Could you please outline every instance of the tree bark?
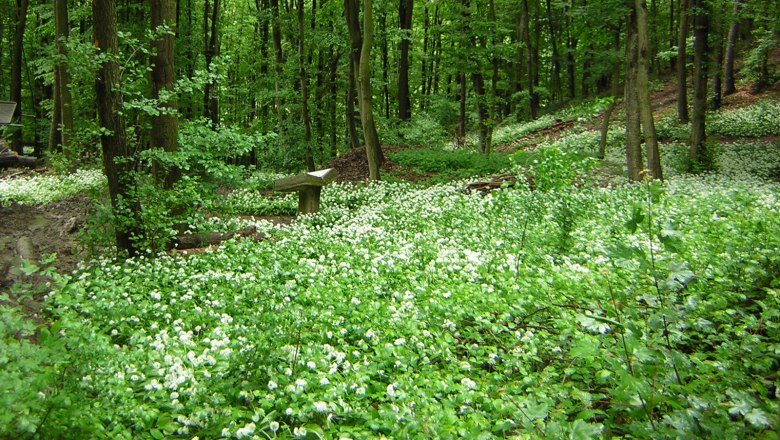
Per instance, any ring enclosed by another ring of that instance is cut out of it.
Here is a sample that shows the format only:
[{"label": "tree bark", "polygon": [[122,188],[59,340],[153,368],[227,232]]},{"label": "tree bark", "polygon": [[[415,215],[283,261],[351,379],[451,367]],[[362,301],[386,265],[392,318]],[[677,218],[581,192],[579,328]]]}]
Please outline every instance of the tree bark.
[{"label": "tree bark", "polygon": [[688,16],[688,2],[694,0],[680,0],[679,7],[679,28],[678,39],[677,62],[677,116],[679,121],[684,124],[688,124],[689,120],[687,94],[687,65],[686,47],[689,24],[690,20]]},{"label": "tree bark", "polygon": [[315,171],[315,166],[311,143],[311,119],[309,114],[308,97],[308,77],[305,64],[305,51],[304,0],[297,0],[297,10],[299,41],[298,40],[299,75],[301,94],[302,119],[304,124],[305,148],[305,163],[309,171]]},{"label": "tree bark", "polygon": [[521,41],[524,46],[525,56],[526,74],[528,86],[529,100],[529,111],[531,120],[536,119],[539,105],[539,98],[534,89],[536,83],[533,50],[530,34],[529,7],[528,0],[521,0],[521,10],[520,23],[522,36]]},{"label": "tree bark", "polygon": [[631,182],[641,180],[642,162],[641,157],[641,123],[637,90],[637,80],[639,44],[636,20],[636,10],[631,8],[627,25],[626,52],[626,72],[624,104],[626,116],[626,151],[628,178]]},{"label": "tree bark", "polygon": [[649,81],[648,77],[650,68],[649,60],[650,56],[648,20],[648,12],[645,0],[635,0],[637,40],[636,96],[645,144],[647,162],[647,169],[653,179],[663,180],[658,145],[650,99]]},{"label": "tree bark", "polygon": [[[153,43],[155,49],[152,58],[151,85],[152,99],[157,100],[160,110],[159,114],[152,116],[150,138],[152,147],[161,148],[167,153],[172,153],[178,151],[178,130],[177,103],[174,92],[175,76],[174,62],[175,46],[175,35],[172,28],[167,31],[159,34]],[[171,0],[151,0],[151,24],[153,33],[163,26],[173,27],[175,23],[175,3]],[[168,169],[160,170],[164,173],[161,179],[165,188],[170,189],[181,177],[181,171],[174,166]]]},{"label": "tree bark", "polygon": [[[12,123],[21,124],[22,109],[23,105],[22,98],[22,72],[23,68],[22,59],[23,47],[28,7],[28,0],[16,0],[15,17],[15,27],[11,65],[11,71],[10,84],[11,88],[10,95],[10,100],[17,103],[12,119]],[[19,154],[23,154],[23,136],[22,128],[18,127],[13,133],[11,140],[12,149]]]},{"label": "tree bark", "polygon": [[52,128],[49,145],[51,151],[61,149],[69,163],[74,159],[74,153],[70,147],[69,138],[73,128],[72,96],[70,90],[70,77],[69,73],[66,42],[69,35],[68,21],[67,0],[54,0],[55,44],[57,52],[57,57],[55,62],[54,103]]},{"label": "tree bark", "polygon": [[408,121],[411,117],[411,104],[409,86],[409,49],[412,36],[413,0],[399,0],[399,27],[401,31],[401,40],[399,44],[400,56],[399,60],[398,83],[398,116],[401,121]]},{"label": "tree bark", "polygon": [[705,0],[692,0],[692,5],[694,12],[694,68],[693,85],[694,91],[690,151],[690,171],[698,171],[711,168],[710,158],[706,146],[706,134],[705,130],[707,101],[707,73],[708,61],[707,57],[709,24],[708,9]]},{"label": "tree bark", "polygon": [[272,26],[272,36],[274,52],[274,70],[276,75],[275,88],[276,95],[275,108],[277,115],[277,120],[280,124],[283,120],[284,110],[283,112],[284,102],[281,94],[281,79],[283,76],[284,57],[283,52],[279,13],[279,4],[278,0],[271,0]]},{"label": "tree bark", "polygon": [[734,68],[734,64],[736,55],[736,48],[739,31],[739,13],[741,8],[742,0],[735,0],[734,5],[734,12],[733,20],[729,29],[727,49],[726,51],[724,87],[723,94],[727,96],[736,92]]},{"label": "tree bark", "polygon": [[124,123],[121,117],[123,106],[120,90],[120,73],[116,57],[118,53],[115,0],[92,1],[94,32],[94,43],[98,54],[106,56],[99,68],[96,81],[97,110],[101,127],[101,141],[104,167],[107,178],[111,203],[115,218],[115,236],[118,249],[126,252],[131,256],[138,254],[139,250],[136,244],[140,233],[138,221],[139,205],[133,201],[132,190],[131,161],[132,157],[128,149]]},{"label": "tree bark", "polygon": [[553,92],[553,100],[557,101],[559,105],[562,103],[563,95],[562,90],[560,57],[558,47],[556,30],[554,24],[557,20],[553,18],[551,6],[551,0],[546,0],[547,17],[547,21],[550,39],[550,43],[552,55],[551,87]]},{"label": "tree bark", "polygon": [[380,180],[380,167],[384,160],[380,142],[373,115],[370,66],[370,55],[373,39],[372,0],[363,0],[364,7],[363,24],[363,38],[357,77],[358,81],[358,92],[359,106],[369,168],[369,180]]}]

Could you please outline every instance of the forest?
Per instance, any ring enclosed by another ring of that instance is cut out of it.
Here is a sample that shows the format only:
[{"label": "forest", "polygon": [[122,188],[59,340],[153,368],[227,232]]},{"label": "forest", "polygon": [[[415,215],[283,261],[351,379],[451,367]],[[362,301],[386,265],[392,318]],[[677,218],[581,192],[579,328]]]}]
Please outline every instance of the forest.
[{"label": "forest", "polygon": [[713,438],[777,439],[780,428],[780,39],[780,3],[769,0],[299,0],[0,0],[0,439],[227,439],[502,438],[529,439]]}]

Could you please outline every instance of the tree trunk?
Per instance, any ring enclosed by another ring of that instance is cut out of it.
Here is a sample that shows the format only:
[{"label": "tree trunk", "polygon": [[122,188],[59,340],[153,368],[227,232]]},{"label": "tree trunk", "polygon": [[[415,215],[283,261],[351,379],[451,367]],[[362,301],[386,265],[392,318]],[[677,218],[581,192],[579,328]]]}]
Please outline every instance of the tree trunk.
[{"label": "tree trunk", "polygon": [[722,100],[722,73],[724,65],[724,53],[722,33],[720,29],[721,26],[718,19],[714,17],[713,21],[716,25],[716,29],[714,31],[714,43],[713,41],[715,59],[714,62],[714,72],[712,80],[712,100],[710,104],[711,109],[716,110],[720,108]]},{"label": "tree trunk", "polygon": [[68,64],[66,43],[69,34],[68,21],[67,0],[54,0],[55,24],[55,44],[57,52],[57,58],[55,63],[54,102],[52,132],[50,138],[50,149],[61,149],[69,163],[74,159],[74,153],[70,148],[69,138],[73,128],[72,96],[70,90],[70,78]]},{"label": "tree trunk", "polygon": [[707,73],[708,61],[707,57],[708,43],[709,21],[707,3],[703,0],[693,0],[692,5],[694,12],[694,73],[693,80],[694,96],[693,103],[690,154],[690,171],[699,171],[711,168],[710,158],[706,146],[705,122],[707,103]]},{"label": "tree trunk", "polygon": [[521,32],[522,36],[521,41],[524,45],[525,56],[526,74],[528,86],[529,100],[529,110],[531,120],[536,119],[539,105],[539,98],[534,89],[536,84],[533,47],[531,42],[530,33],[529,8],[528,0],[521,0]]},{"label": "tree trunk", "polygon": [[413,0],[399,0],[399,25],[401,32],[401,40],[399,44],[400,51],[398,81],[398,116],[401,121],[408,121],[411,117],[411,104],[409,86],[409,49],[412,36]]},{"label": "tree trunk", "polygon": [[140,232],[138,225],[139,205],[133,201],[132,190],[131,162],[132,158],[128,150],[124,123],[121,116],[123,108],[120,86],[120,70],[114,55],[118,53],[115,0],[102,0],[92,2],[94,30],[94,43],[99,55],[106,55],[98,71],[96,82],[97,109],[101,128],[101,141],[105,173],[107,177],[110,197],[115,218],[115,236],[118,249],[126,252],[131,256],[138,254],[137,239]]},{"label": "tree trunk", "polygon": [[345,116],[347,124],[347,137],[349,140],[349,146],[352,151],[360,147],[360,143],[357,131],[356,121],[355,106],[357,87],[356,75],[352,57],[350,56],[347,63],[348,76],[345,107]]},{"label": "tree trunk", "polygon": [[338,154],[337,143],[336,103],[338,92],[338,79],[339,53],[331,48],[331,55],[329,71],[330,97],[328,103],[330,123],[330,144],[331,158],[336,158]]},{"label": "tree trunk", "polygon": [[457,81],[459,86],[457,99],[459,103],[459,122],[456,130],[457,144],[461,147],[465,145],[466,139],[467,124],[466,115],[466,109],[467,93],[465,73],[459,72],[457,75]]},{"label": "tree trunk", "polygon": [[546,0],[547,18],[552,56],[551,86],[553,94],[553,100],[558,102],[559,106],[562,102],[563,98],[561,78],[561,72],[560,57],[558,49],[556,29],[554,25],[557,21],[552,17],[551,0]]},{"label": "tree trunk", "polygon": [[360,114],[364,137],[369,168],[369,180],[380,180],[380,167],[384,160],[380,142],[373,115],[370,65],[370,53],[373,40],[372,0],[363,0],[364,7],[363,24],[363,38],[357,77],[358,81],[358,94]]},{"label": "tree trunk", "polygon": [[427,69],[428,69],[427,62],[429,55],[429,12],[427,4],[424,5],[423,20],[423,48],[422,52],[423,54],[421,62],[421,83],[420,110],[425,110],[429,84]]},{"label": "tree trunk", "polygon": [[630,181],[641,181],[642,162],[641,157],[641,123],[637,89],[638,58],[639,48],[636,10],[631,8],[627,25],[626,52],[626,72],[624,104],[626,116],[626,152],[628,176]]},{"label": "tree trunk", "polygon": [[[220,55],[219,22],[220,0],[213,0],[213,7],[211,13],[211,29],[207,48],[206,65],[206,69],[210,72],[212,60]],[[211,86],[207,104],[209,109],[208,114],[213,126],[217,127],[220,121],[219,96],[218,84],[212,84]]]},{"label": "tree trunk", "polygon": [[687,62],[686,49],[688,30],[690,20],[688,16],[688,2],[694,0],[680,0],[679,7],[679,28],[678,39],[677,62],[677,115],[680,122],[686,125],[689,121],[687,94],[687,70],[686,66]]},{"label": "tree trunk", "polygon": [[274,69],[276,77],[275,86],[276,97],[275,100],[275,109],[277,116],[277,122],[281,123],[283,120],[284,110],[283,112],[284,103],[281,90],[281,80],[283,76],[284,57],[283,52],[279,13],[279,4],[278,0],[270,0],[272,19],[272,36],[274,52]]},{"label": "tree trunk", "polygon": [[302,120],[303,119],[305,139],[305,163],[309,171],[315,171],[315,166],[311,143],[311,121],[309,113],[308,100],[308,77],[305,64],[305,47],[304,40],[305,36],[304,31],[304,0],[297,0],[298,38],[299,75],[301,92]]},{"label": "tree trunk", "polygon": [[[171,31],[158,34],[153,43],[154,49],[152,60],[151,83],[152,99],[157,100],[159,105],[160,113],[152,116],[150,137],[152,147],[161,148],[167,153],[172,153],[178,151],[178,130],[177,103],[174,92],[175,80],[174,58],[175,50],[175,35]],[[151,0],[151,24],[153,33],[162,26],[173,26],[175,17],[175,3],[171,0]],[[181,178],[181,171],[175,166],[169,169],[163,170],[162,180],[164,187],[169,189]]]},{"label": "tree trunk", "polygon": [[[28,7],[28,0],[16,0],[15,19],[15,27],[11,65],[11,85],[10,100],[17,103],[12,119],[12,123],[21,124],[22,109],[23,105],[22,100],[22,73],[23,67],[22,60],[24,37]],[[23,143],[22,128],[20,127],[13,131],[11,143],[12,149],[23,156]]]},{"label": "tree trunk", "polygon": [[384,115],[386,119],[390,120],[390,102],[389,79],[389,48],[387,35],[386,14],[383,10],[379,16],[380,35],[381,35],[380,43],[382,64],[382,87],[383,91]]},{"label": "tree trunk", "polygon": [[724,87],[723,94],[727,96],[736,92],[734,68],[737,41],[739,32],[739,20],[740,22],[739,12],[741,8],[742,0],[735,0],[734,7],[733,21],[729,29],[727,49],[726,51]]},{"label": "tree trunk", "polygon": [[648,12],[645,0],[635,0],[637,42],[636,96],[645,144],[647,161],[647,169],[653,179],[663,180],[658,145],[651,105],[648,75],[650,68],[649,62],[650,52],[649,43]]}]

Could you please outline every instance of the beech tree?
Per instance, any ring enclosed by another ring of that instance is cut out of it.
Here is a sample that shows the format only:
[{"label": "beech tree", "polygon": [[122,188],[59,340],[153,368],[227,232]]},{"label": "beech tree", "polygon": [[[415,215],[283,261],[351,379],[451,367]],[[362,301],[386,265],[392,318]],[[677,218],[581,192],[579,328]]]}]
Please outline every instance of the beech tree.
[{"label": "beech tree", "polygon": [[[28,0],[16,0],[13,47],[11,65],[10,88],[10,100],[17,103],[12,119],[12,123],[21,124],[22,110],[23,106],[22,97],[22,76],[24,67],[22,63],[23,59],[23,49],[28,7]],[[14,151],[19,154],[23,154],[23,135],[21,127],[13,132],[11,144]]]},{"label": "beech tree", "polygon": [[122,116],[123,100],[120,90],[120,72],[117,60],[118,50],[116,19],[116,9],[114,0],[97,0],[92,2],[92,11],[94,27],[94,43],[97,53],[101,60],[96,80],[97,111],[101,127],[102,156],[105,173],[107,177],[112,209],[117,219],[114,223],[116,243],[119,250],[127,252],[131,256],[138,254],[137,240],[140,234],[138,226],[138,215],[140,207],[132,194],[133,187],[131,174],[133,158],[128,148],[124,121]]}]

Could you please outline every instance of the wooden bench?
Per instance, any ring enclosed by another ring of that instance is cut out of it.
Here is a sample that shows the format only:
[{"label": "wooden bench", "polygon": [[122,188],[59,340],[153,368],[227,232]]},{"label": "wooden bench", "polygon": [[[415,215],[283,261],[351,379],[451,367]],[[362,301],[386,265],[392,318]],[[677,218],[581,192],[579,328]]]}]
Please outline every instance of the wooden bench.
[{"label": "wooden bench", "polygon": [[322,187],[332,182],[338,175],[337,169],[329,168],[322,170],[304,173],[280,179],[275,182],[274,190],[282,192],[298,192],[299,196],[298,213],[314,213],[319,212],[320,196]]},{"label": "wooden bench", "polygon": [[12,118],[17,104],[16,102],[8,101],[0,101],[0,125],[9,125]]}]

